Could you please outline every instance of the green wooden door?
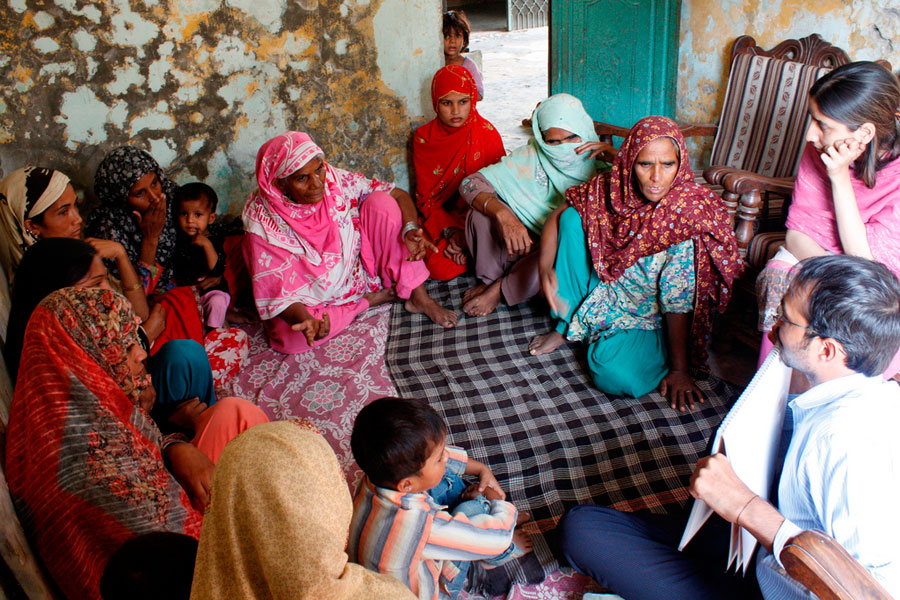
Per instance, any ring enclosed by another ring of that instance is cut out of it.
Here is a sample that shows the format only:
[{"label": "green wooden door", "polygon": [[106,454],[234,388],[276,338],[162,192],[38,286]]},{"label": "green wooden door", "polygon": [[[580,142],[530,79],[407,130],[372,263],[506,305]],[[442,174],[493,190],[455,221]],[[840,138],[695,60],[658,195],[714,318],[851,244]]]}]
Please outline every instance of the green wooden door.
[{"label": "green wooden door", "polygon": [[594,120],[629,127],[642,117],[654,114],[674,117],[678,56],[680,0],[552,0],[550,31],[550,93],[566,92],[579,97]]}]

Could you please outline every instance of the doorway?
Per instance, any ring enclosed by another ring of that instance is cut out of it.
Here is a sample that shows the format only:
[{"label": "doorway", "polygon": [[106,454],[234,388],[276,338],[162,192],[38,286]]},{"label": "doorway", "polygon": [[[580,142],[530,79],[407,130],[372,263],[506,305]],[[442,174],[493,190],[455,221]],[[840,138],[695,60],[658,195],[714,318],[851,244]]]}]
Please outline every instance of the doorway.
[{"label": "doorway", "polygon": [[513,3],[538,2],[547,0],[487,0],[454,6],[460,2],[449,2],[451,10],[464,10],[472,26],[469,47],[471,57],[481,69],[484,81],[485,97],[478,105],[478,112],[494,125],[500,133],[508,152],[528,142],[531,131],[521,126],[521,120],[530,117],[534,107],[549,94],[548,58],[549,54],[549,29],[547,25],[509,31],[509,9]]}]

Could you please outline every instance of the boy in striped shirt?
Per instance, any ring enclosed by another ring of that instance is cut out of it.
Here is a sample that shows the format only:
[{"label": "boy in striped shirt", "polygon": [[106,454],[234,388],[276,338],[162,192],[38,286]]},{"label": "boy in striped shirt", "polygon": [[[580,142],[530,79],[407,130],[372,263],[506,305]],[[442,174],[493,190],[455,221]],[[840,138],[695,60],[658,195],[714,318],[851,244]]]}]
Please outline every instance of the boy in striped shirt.
[{"label": "boy in striped shirt", "polygon": [[[505,501],[505,494],[488,466],[468,457],[463,449],[446,445],[446,425],[436,411],[423,401],[397,398],[382,398],[363,408],[355,422],[350,442],[354,457],[365,474],[355,495],[348,550],[350,559],[373,570],[392,575],[406,584],[422,600],[443,600],[456,597],[464,583],[469,561],[480,560],[495,566],[532,550],[528,534],[516,530],[518,512],[514,505]],[[467,487],[461,478],[463,474],[478,477],[478,483]]]}]

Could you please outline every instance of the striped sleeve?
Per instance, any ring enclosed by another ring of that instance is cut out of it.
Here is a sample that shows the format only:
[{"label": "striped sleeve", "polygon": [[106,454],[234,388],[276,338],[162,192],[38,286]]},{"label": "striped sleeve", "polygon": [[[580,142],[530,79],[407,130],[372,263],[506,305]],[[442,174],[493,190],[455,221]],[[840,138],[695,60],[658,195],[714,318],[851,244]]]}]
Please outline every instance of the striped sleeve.
[{"label": "striped sleeve", "polygon": [[452,515],[445,510],[435,513],[431,529],[421,556],[425,558],[439,560],[444,559],[473,561],[492,557],[500,554],[510,546],[517,517],[517,509],[513,504],[500,500],[490,501],[491,507],[490,513],[469,517],[459,512]]},{"label": "striped sleeve", "polygon": [[464,474],[468,460],[467,452],[463,448],[456,446],[448,445],[445,447],[448,454],[447,470],[460,476]]}]

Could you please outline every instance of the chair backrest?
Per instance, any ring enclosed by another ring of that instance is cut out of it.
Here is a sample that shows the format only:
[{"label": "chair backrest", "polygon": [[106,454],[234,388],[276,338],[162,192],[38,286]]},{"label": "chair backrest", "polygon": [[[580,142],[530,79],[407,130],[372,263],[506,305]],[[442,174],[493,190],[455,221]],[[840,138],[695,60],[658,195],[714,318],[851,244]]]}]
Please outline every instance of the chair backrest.
[{"label": "chair backrest", "polygon": [[772,177],[785,177],[794,175],[801,156],[808,122],[808,92],[815,80],[837,66],[851,62],[844,51],[826,43],[816,33],[801,40],[786,40],[770,51],[759,49],[751,36],[740,36],[732,46],[732,62],[718,131],[713,145],[710,164],[728,166]]}]

